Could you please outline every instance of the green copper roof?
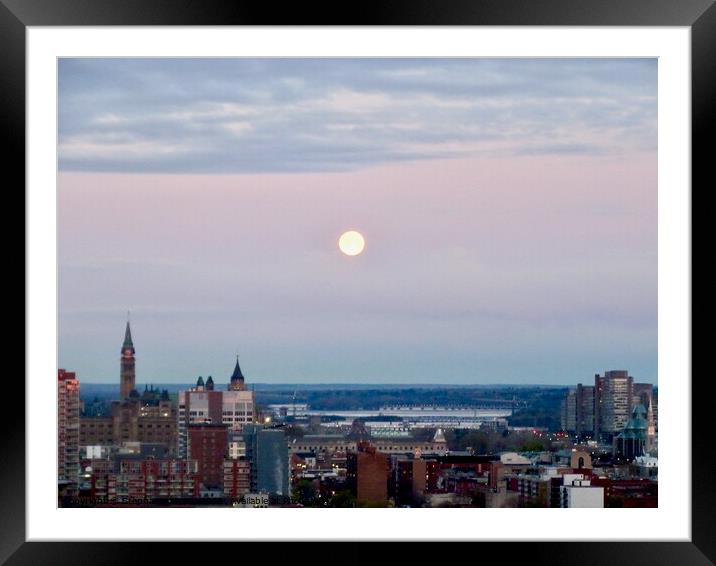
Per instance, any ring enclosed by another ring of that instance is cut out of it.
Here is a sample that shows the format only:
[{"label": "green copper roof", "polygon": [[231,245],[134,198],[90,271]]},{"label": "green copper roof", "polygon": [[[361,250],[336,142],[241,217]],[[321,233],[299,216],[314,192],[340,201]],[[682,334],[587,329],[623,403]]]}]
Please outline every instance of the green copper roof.
[{"label": "green copper roof", "polygon": [[131,349],[134,354],[134,348],[131,335],[130,325],[129,321],[127,321],[124,340],[122,347],[123,350],[127,349]]},{"label": "green copper roof", "polygon": [[646,415],[646,410],[642,404],[637,404],[632,411],[632,415],[619,437],[626,439],[634,438],[639,439],[646,438],[647,435],[648,423],[645,417]]}]

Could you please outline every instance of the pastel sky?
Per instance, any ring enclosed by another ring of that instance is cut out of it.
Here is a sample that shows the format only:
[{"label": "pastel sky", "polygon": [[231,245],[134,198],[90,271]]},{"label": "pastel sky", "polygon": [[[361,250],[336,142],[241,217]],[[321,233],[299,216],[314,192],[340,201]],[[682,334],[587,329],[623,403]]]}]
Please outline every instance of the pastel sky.
[{"label": "pastel sky", "polygon": [[[228,380],[237,351],[248,382],[487,383],[575,384],[607,369],[628,369],[639,381],[657,382],[657,65],[654,59],[459,59],[61,59],[59,63],[59,173],[58,177],[59,363],[87,382],[117,382],[126,313],[130,309],[139,383],[188,382],[211,374],[219,384]],[[335,245],[341,233],[352,228],[365,234],[366,250],[358,257],[343,256]]]}]

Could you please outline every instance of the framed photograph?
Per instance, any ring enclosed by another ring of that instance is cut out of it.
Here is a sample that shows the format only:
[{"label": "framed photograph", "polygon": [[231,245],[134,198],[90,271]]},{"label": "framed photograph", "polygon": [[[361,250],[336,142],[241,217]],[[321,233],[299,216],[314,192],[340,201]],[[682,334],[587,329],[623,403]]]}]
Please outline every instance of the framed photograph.
[{"label": "framed photograph", "polygon": [[[707,380],[692,368],[692,185],[704,181],[716,96],[716,9],[711,1],[598,3],[587,2],[395,3],[336,14],[308,8],[280,13],[222,3],[183,4],[0,0],[2,108],[6,157],[25,187],[27,284],[24,424],[6,429],[1,558],[9,564],[127,562],[148,541],[161,541],[160,556],[177,562],[203,552],[175,542],[252,542],[259,559],[275,541],[342,542],[335,552],[367,557],[377,542],[492,542],[520,559],[548,563],[712,564],[716,558],[711,525],[714,501]],[[427,549],[411,543],[398,550],[418,559]]]}]

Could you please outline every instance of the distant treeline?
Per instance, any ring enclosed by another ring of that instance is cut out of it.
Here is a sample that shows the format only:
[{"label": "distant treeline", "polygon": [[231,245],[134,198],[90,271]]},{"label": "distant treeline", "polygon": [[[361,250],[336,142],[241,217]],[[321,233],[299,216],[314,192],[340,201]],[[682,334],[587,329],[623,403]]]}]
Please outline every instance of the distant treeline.
[{"label": "distant treeline", "polygon": [[[516,413],[531,408],[549,411],[555,409],[559,420],[559,403],[566,393],[566,388],[520,387],[500,387],[488,388],[479,388],[437,388],[431,389],[415,388],[361,390],[330,390],[296,391],[295,403],[308,404],[311,409],[320,410],[376,410],[386,406],[413,405],[462,406],[468,407],[497,402],[508,408],[514,398]],[[263,405],[274,404],[292,404],[294,400],[292,391],[257,391],[257,402]]]},{"label": "distant treeline", "polygon": [[[508,390],[521,391],[529,389],[554,389],[560,387],[551,385],[534,385],[504,384],[494,385],[486,384],[482,385],[470,384],[386,384],[352,383],[259,383],[249,382],[247,387],[258,392],[276,392],[292,396],[294,392],[321,391],[325,392],[342,391],[384,391],[427,390],[477,390],[481,391],[494,390]],[[119,392],[119,383],[99,383],[81,380],[81,394],[83,398],[115,399]],[[151,381],[147,383],[161,390],[166,389],[170,394],[193,387],[197,381],[189,383],[167,383]],[[227,384],[215,379],[217,389],[225,389]],[[146,384],[142,381],[137,383],[137,388],[140,393],[144,390]]]},{"label": "distant treeline", "polygon": [[537,389],[530,391],[530,395],[525,398],[526,405],[515,410],[514,414],[509,420],[510,426],[544,427],[551,431],[557,431],[561,429],[560,416],[560,406],[568,390],[565,386],[561,388],[543,389]]}]

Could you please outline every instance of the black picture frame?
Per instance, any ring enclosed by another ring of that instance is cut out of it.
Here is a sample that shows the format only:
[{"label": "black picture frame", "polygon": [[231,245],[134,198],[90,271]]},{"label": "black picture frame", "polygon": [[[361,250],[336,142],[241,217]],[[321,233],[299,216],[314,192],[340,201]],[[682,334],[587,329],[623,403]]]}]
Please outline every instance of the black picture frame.
[{"label": "black picture frame", "polygon": [[[708,141],[714,134],[716,99],[716,7],[713,0],[547,0],[528,2],[521,0],[410,0],[323,5],[302,3],[278,5],[208,0],[197,2],[187,0],[0,0],[0,140],[8,170],[15,172],[18,186],[25,183],[25,76],[26,28],[30,26],[142,25],[496,25],[606,26],[685,26],[691,29],[692,85],[692,200],[697,183],[703,193],[714,184],[707,176],[713,159]],[[494,549],[509,562],[563,564],[714,564],[716,553],[714,454],[710,436],[712,407],[708,372],[691,372],[692,399],[692,462],[683,462],[684,474],[692,474],[692,542],[576,542],[484,543],[480,546],[451,550],[448,556]],[[149,547],[167,563],[184,563],[206,553],[195,544],[179,543],[162,544],[129,542],[82,543],[25,541],[25,473],[24,388],[16,387],[12,393],[20,413],[12,426],[3,427],[2,506],[0,517],[0,562],[14,565],[35,564],[143,563]],[[299,555],[332,556],[355,564],[384,550],[385,544],[349,542],[337,548],[301,546]],[[400,547],[401,560],[425,559],[428,551],[436,548],[445,560],[441,545],[411,544]],[[273,543],[250,543],[241,550],[264,557],[278,553]],[[211,530],[208,524],[197,528]]]}]

